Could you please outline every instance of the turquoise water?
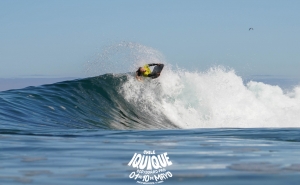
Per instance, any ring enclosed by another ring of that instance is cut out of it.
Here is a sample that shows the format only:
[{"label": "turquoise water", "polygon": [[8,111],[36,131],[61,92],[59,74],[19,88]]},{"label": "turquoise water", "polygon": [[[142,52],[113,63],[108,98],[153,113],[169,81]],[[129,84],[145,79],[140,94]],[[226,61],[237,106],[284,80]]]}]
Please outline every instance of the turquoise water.
[{"label": "turquoise water", "polygon": [[[131,176],[132,172],[137,173],[137,169],[128,165],[135,153],[151,157],[166,153],[172,163],[164,169],[171,175],[161,180],[149,180],[148,184],[159,182],[163,184],[281,184],[297,184],[300,179],[300,138],[299,89],[296,82],[282,84],[280,80],[271,81],[244,81],[233,72],[215,69],[205,73],[176,72],[172,79],[168,78],[169,72],[167,68],[165,72],[159,79],[137,84],[132,74],[108,74],[96,77],[62,82],[54,84],[0,92],[0,184],[134,184],[147,182]],[[144,154],[146,150],[156,154]]]}]

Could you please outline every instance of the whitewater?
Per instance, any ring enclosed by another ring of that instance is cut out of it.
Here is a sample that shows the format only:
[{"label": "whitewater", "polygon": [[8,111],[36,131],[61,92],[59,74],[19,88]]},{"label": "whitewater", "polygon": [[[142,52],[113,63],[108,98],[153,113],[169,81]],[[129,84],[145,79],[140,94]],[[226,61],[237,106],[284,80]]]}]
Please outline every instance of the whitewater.
[{"label": "whitewater", "polygon": [[274,86],[260,82],[251,81],[244,84],[243,79],[235,74],[234,70],[227,70],[222,67],[214,67],[205,72],[191,72],[183,70],[173,70],[166,68],[159,79],[148,81],[139,84],[131,75],[126,83],[122,84],[120,92],[124,95],[124,99],[130,104],[140,108],[142,111],[146,112],[156,119],[163,115],[180,128],[222,128],[227,127],[242,128],[265,127],[299,127],[300,113],[300,86],[295,87],[291,90],[286,92],[278,86]]}]

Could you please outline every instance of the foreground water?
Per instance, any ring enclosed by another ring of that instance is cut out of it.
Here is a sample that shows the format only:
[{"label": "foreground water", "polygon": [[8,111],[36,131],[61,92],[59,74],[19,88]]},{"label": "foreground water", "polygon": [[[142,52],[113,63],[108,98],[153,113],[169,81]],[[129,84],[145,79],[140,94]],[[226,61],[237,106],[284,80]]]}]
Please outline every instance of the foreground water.
[{"label": "foreground water", "polygon": [[[269,82],[243,80],[233,72],[216,68],[204,73],[176,72],[165,71],[159,79],[138,84],[130,74],[106,75],[97,77],[63,82],[44,86],[0,92],[0,184],[158,184],[263,184],[297,184],[300,179],[300,122],[300,92],[297,81],[289,84],[280,80]],[[151,170],[139,171],[134,167],[139,161],[138,157],[130,164],[131,159],[140,154],[153,160],[151,174],[146,174]],[[167,156],[170,164],[164,166],[162,162],[152,159],[161,155]],[[154,173],[156,164],[161,165]]]},{"label": "foreground water", "polygon": [[299,142],[300,144],[299,129],[207,129],[173,130],[130,131],[80,130],[66,130],[35,133],[19,133],[11,130],[1,134],[1,149],[0,180],[1,184],[17,184],[21,183],[40,184],[136,184],[136,180],[128,177],[135,169],[127,165],[131,159],[134,153],[141,153],[145,150],[154,150],[158,154],[166,152],[173,164],[167,168],[172,173],[172,177],[164,180],[164,184],[262,184],[297,184],[300,179]]}]

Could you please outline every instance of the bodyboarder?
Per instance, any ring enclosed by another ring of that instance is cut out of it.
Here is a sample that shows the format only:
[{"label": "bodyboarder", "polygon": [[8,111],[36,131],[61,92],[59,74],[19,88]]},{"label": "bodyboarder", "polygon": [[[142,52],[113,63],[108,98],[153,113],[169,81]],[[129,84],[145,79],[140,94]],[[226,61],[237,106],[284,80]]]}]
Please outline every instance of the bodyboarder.
[{"label": "bodyboarder", "polygon": [[[136,76],[137,80],[141,81],[142,80],[141,76],[146,77],[152,77],[150,78],[154,79],[160,76],[161,71],[163,70],[164,64],[158,63],[150,63],[152,64],[147,64],[142,67],[139,67],[137,71],[136,72]],[[152,72],[151,71],[150,66],[155,66]]]}]

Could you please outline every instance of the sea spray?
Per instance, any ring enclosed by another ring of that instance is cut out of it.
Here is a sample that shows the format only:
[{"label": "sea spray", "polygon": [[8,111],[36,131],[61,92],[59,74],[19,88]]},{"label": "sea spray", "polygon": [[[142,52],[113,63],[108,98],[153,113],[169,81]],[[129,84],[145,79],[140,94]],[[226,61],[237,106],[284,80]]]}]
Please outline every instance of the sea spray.
[{"label": "sea spray", "polygon": [[128,42],[124,41],[110,44],[104,47],[98,52],[89,60],[85,62],[84,69],[87,76],[97,76],[103,74],[112,73],[117,74],[122,73],[126,73],[131,71],[135,71],[138,67],[142,66],[147,63],[165,63],[164,55],[157,50],[151,47],[145,46],[141,44],[133,42]]}]

